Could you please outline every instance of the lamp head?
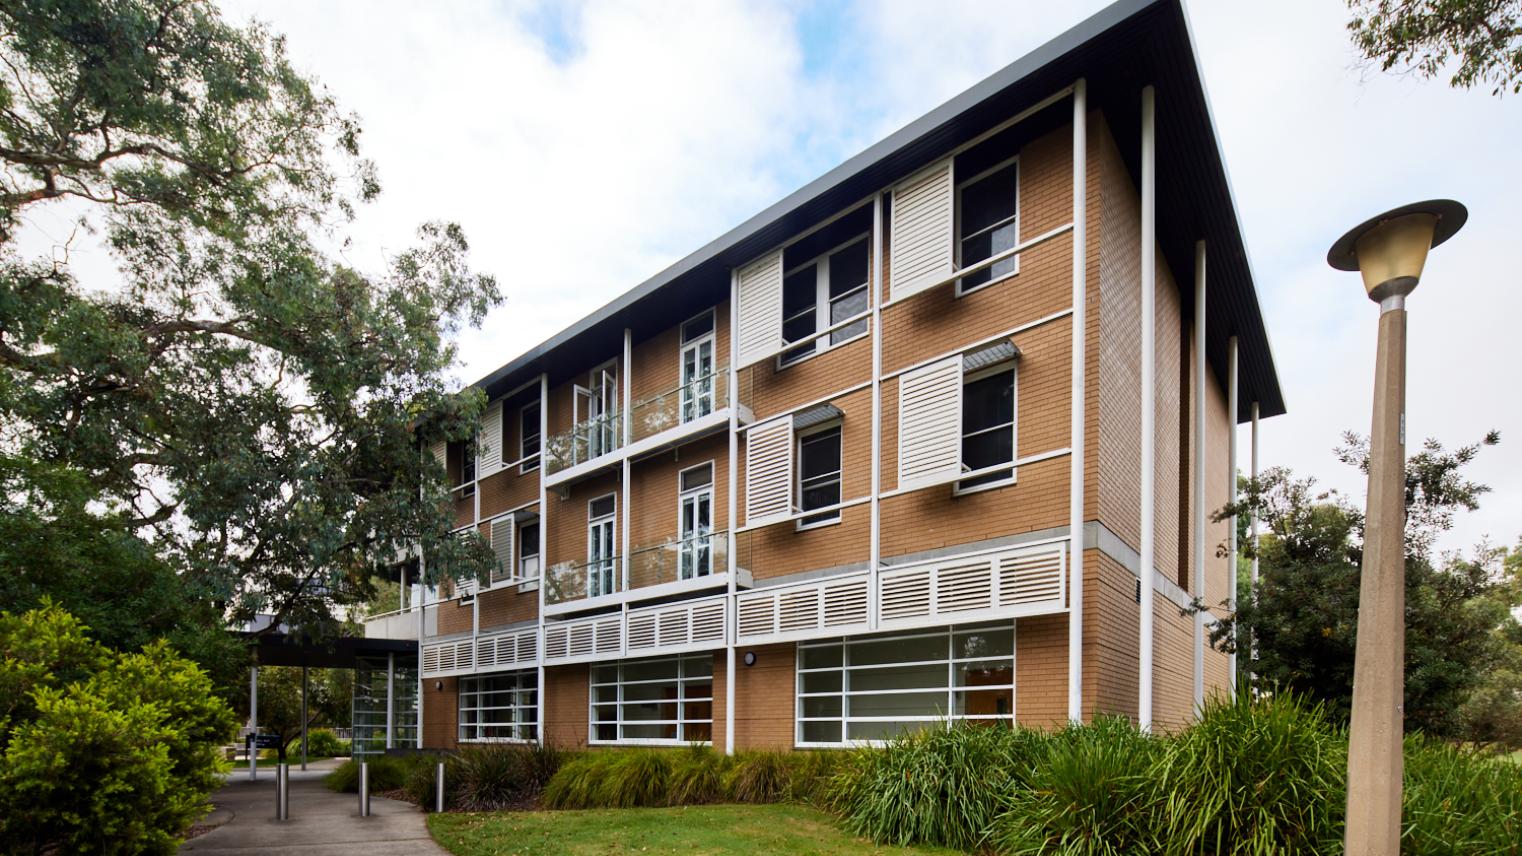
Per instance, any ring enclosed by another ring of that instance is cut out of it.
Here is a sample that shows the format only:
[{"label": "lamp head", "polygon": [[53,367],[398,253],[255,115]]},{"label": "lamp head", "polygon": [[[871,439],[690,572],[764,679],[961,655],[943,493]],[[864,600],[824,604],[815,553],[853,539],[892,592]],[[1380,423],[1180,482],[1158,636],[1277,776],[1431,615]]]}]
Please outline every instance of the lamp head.
[{"label": "lamp head", "polygon": [[1408,295],[1417,286],[1429,250],[1450,238],[1467,221],[1467,208],[1454,200],[1430,200],[1397,208],[1374,217],[1344,234],[1329,250],[1326,261],[1335,269],[1361,272],[1368,296],[1378,303],[1388,297]]}]

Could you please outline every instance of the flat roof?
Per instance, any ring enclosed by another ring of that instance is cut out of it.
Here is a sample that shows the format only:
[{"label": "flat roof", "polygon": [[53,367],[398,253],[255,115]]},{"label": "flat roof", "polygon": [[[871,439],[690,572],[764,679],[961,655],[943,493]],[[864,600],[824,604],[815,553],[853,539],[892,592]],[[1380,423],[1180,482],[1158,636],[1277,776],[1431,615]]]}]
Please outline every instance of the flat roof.
[{"label": "flat roof", "polygon": [[625,327],[642,339],[667,327],[692,306],[714,304],[728,298],[730,271],[946,154],[950,150],[1084,77],[1091,109],[1101,109],[1134,180],[1139,184],[1141,88],[1150,83],[1156,88],[1157,235],[1162,255],[1179,281],[1184,313],[1193,313],[1194,242],[1203,239],[1208,243],[1207,358],[1218,377],[1226,377],[1228,341],[1233,334],[1239,339],[1239,423],[1250,420],[1253,401],[1266,419],[1286,411],[1232,192],[1186,16],[1180,0],[1119,0],[858,154],[474,383],[495,397],[545,372],[556,385],[578,369],[620,352]]}]

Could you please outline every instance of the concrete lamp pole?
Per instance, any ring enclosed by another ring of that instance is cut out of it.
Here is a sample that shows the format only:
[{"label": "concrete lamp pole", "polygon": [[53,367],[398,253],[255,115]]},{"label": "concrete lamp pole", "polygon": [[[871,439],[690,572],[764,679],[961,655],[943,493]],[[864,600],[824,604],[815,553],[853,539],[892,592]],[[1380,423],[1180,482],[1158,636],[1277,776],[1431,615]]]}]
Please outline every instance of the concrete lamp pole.
[{"label": "concrete lamp pole", "polygon": [[1402,785],[1404,622],[1404,478],[1406,325],[1405,298],[1417,285],[1429,250],[1454,235],[1467,219],[1467,209],[1452,200],[1433,200],[1390,210],[1352,229],[1332,246],[1326,260],[1335,269],[1360,272],[1369,297],[1380,305],[1364,546],[1361,579],[1348,765],[1348,796],[1345,844],[1346,856],[1386,856],[1400,852]]}]

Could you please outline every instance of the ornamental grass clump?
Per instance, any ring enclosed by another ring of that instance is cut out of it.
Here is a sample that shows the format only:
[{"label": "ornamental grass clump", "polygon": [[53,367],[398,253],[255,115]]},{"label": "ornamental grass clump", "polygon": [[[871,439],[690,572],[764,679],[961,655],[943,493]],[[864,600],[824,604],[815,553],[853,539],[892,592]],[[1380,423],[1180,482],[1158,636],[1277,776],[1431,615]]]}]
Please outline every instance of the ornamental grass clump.
[{"label": "ornamental grass clump", "polygon": [[1169,852],[1227,854],[1292,853],[1309,854],[1340,852],[1346,789],[1347,740],[1344,731],[1331,721],[1322,707],[1288,694],[1254,700],[1245,692],[1236,699],[1208,701],[1199,720],[1170,739],[1169,750],[1150,773],[1164,806],[1163,826]]},{"label": "ornamental grass clump", "polygon": [[1434,740],[1413,736],[1406,739],[1402,853],[1417,856],[1461,853],[1479,856],[1517,856],[1522,853],[1522,765]]},{"label": "ornamental grass clump", "polygon": [[990,830],[1002,806],[1014,791],[1025,786],[1036,760],[1043,756],[1048,737],[1027,730],[965,724],[946,729],[929,729],[893,740],[883,751],[862,751],[835,795],[835,803],[850,831],[878,842],[903,845],[922,843],[975,851],[984,848]]},{"label": "ornamental grass clump", "polygon": [[726,795],[725,780],[725,758],[705,746],[693,746],[675,753],[671,763],[668,784],[669,790],[667,804],[672,806],[709,804],[723,801]]},{"label": "ornamental grass clump", "polygon": [[785,753],[776,751],[749,751],[736,754],[724,775],[725,789],[729,798],[736,802],[761,804],[778,802],[785,797],[791,778],[791,764]]},{"label": "ornamental grass clump", "polygon": [[1101,718],[1091,726],[1071,726],[1043,741],[1023,785],[1006,790],[989,835],[990,847],[1002,854],[1062,854],[1066,856],[1100,856],[1158,852],[1154,831],[1160,815],[1149,773],[1166,750],[1165,741],[1140,732],[1126,719]]}]

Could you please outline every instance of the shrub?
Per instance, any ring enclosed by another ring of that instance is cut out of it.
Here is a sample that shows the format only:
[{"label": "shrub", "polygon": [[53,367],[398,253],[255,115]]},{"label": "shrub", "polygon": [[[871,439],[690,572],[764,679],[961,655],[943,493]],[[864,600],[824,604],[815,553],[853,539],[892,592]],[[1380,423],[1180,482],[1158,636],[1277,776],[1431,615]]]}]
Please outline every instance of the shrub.
[{"label": "shrub", "polygon": [[602,770],[602,759],[607,753],[588,753],[567,758],[545,786],[541,799],[544,806],[553,809],[579,809],[598,807],[598,792]]},{"label": "shrub", "polygon": [[650,749],[625,749],[606,753],[599,785],[596,792],[598,805],[611,808],[666,806],[671,763],[670,752]]},{"label": "shrub", "polygon": [[1322,707],[1288,694],[1256,700],[1243,692],[1236,700],[1208,702],[1199,721],[1172,739],[1169,751],[1152,774],[1161,798],[1166,800],[1166,833],[1174,849],[1230,854],[1283,851],[1309,854],[1340,851],[1346,788],[1346,740],[1342,730],[1331,722]]},{"label": "shrub", "polygon": [[1110,718],[1097,720],[1093,726],[1071,726],[1044,742],[1046,751],[1032,768],[1027,782],[1007,792],[989,839],[1000,854],[1106,854],[1157,852],[1153,831],[1159,814],[1150,783],[1150,771],[1165,747],[1161,741],[1138,732],[1128,720]]},{"label": "shrub", "polygon": [[1415,736],[1406,739],[1402,853],[1418,856],[1459,853],[1494,855],[1522,853],[1522,765]]},{"label": "shrub", "polygon": [[[346,756],[350,754],[350,744],[346,741],[340,740],[330,729],[316,729],[308,733],[308,742],[307,751],[310,758],[335,757]],[[293,745],[294,751],[299,754],[300,746],[299,741]]]},{"label": "shrub", "polygon": [[790,779],[790,765],[784,753],[775,751],[750,751],[736,754],[725,774],[725,789],[729,797],[738,803],[774,803],[785,797]]},{"label": "shrub", "polygon": [[208,796],[220,783],[219,744],[230,736],[234,722],[231,710],[212,693],[211,681],[198,667],[177,655],[161,640],[135,653],[117,654],[92,641],[80,621],[52,604],[17,616],[0,612],[0,852],[66,852],[173,853],[184,829],[209,810]]},{"label": "shrub", "polygon": [[[541,747],[510,744],[485,744],[464,749],[447,760],[446,767],[446,806],[470,811],[491,811],[522,804],[538,795],[560,762],[561,754],[558,750]],[[420,803],[431,809],[435,803],[432,789]],[[428,780],[431,789],[434,775],[430,772]]]},{"label": "shrub", "polygon": [[384,754],[346,761],[323,778],[325,786],[334,791],[352,793],[358,793],[360,760],[368,761],[370,790],[372,794],[388,791],[408,789],[411,775],[420,768],[427,772],[435,761],[434,756],[424,755],[390,756]]},{"label": "shrub", "polygon": [[671,763],[667,804],[674,806],[707,804],[722,801],[727,793],[725,785],[726,759],[708,747],[694,746],[676,753]]},{"label": "shrub", "polygon": [[784,757],[789,767],[789,776],[784,797],[788,801],[827,809],[830,804],[829,795],[832,782],[843,768],[843,762],[849,754],[836,750],[807,750],[788,753]]}]

